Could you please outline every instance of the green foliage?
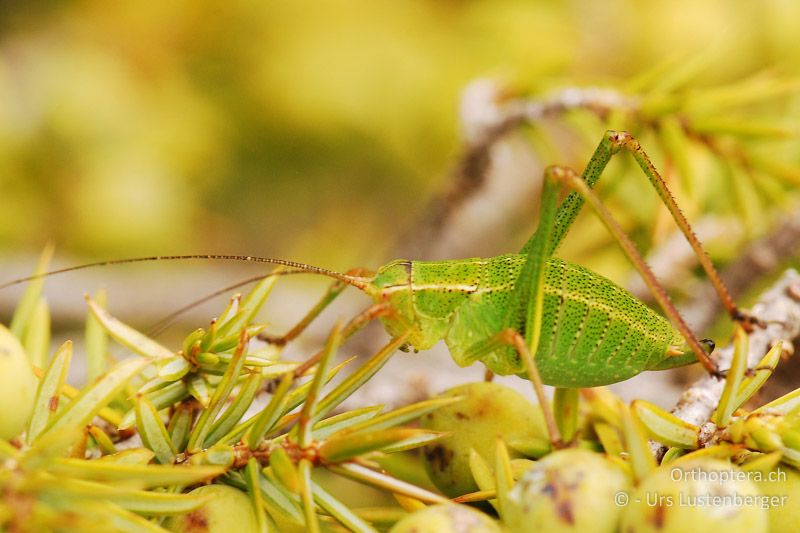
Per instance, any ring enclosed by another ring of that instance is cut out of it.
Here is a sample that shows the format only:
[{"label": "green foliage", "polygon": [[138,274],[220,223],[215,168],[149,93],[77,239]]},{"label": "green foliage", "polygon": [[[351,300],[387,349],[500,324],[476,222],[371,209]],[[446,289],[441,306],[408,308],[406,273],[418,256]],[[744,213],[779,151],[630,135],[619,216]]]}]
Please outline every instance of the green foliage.
[{"label": "green foliage", "polygon": [[[278,278],[271,277],[256,286],[244,299],[237,296],[208,329],[192,331],[183,343],[184,349],[175,352],[119,321],[87,297],[92,316],[109,336],[136,355],[110,366],[99,378],[77,391],[64,382],[72,357],[71,341],[59,348],[41,372],[37,395],[30,402],[34,412],[26,418],[27,432],[15,427],[0,446],[6,466],[0,485],[6,504],[0,504],[0,525],[48,530],[75,513],[97,514],[99,528],[139,531],[160,531],[161,516],[219,513],[202,490],[189,490],[201,483],[226,484],[247,491],[255,523],[268,530],[286,522],[312,529],[319,520],[334,520],[356,531],[372,531],[372,527],[309,476],[317,468],[340,469],[382,489],[433,502],[440,497],[381,472],[357,466],[369,459],[421,447],[442,437],[439,432],[401,426],[454,400],[430,400],[384,413],[381,405],[329,416],[331,411],[376,373],[401,342],[394,341],[327,393],[322,389],[349,361],[328,370],[342,334],[335,328],[317,365],[297,374],[298,366],[281,360],[279,351],[251,347],[251,338],[264,326],[250,323]],[[131,441],[131,434],[139,435],[139,447],[119,451],[120,446]],[[269,390],[272,397],[264,407],[255,407],[256,398]],[[9,331],[9,342],[16,343],[19,357],[29,357]],[[73,529],[88,530],[90,524],[78,522]],[[165,525],[179,528],[177,518]]]}]

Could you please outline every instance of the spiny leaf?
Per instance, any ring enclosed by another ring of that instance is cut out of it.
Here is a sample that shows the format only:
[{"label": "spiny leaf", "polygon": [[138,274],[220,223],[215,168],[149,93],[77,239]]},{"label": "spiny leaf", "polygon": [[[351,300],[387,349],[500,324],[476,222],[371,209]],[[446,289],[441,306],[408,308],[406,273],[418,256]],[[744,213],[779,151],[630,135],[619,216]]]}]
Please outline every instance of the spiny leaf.
[{"label": "spiny leaf", "polygon": [[[85,330],[85,334],[84,338],[88,381],[93,381],[100,376],[107,370],[108,364],[108,335],[100,323],[90,311],[86,317]],[[101,308],[105,309],[107,305],[107,292],[103,289],[99,289],[95,297],[95,303]]]},{"label": "spiny leaf", "polygon": [[760,413],[766,413],[787,414],[800,406],[800,388],[793,391],[782,396],[754,410],[751,414]]},{"label": "spiny leaf", "polygon": [[214,422],[208,435],[205,440],[205,446],[209,446],[219,441],[228,431],[234,427],[252,404],[262,382],[262,378],[260,374],[250,374],[242,384],[236,397],[226,411]]},{"label": "spiny leaf", "polygon": [[[9,330],[19,339],[23,339],[25,332],[28,328],[38,302],[41,297],[44,280],[43,276],[30,280],[18,303],[9,326]],[[34,274],[36,276],[40,275],[47,271],[47,267],[50,262],[54,249],[52,245],[48,244],[44,249],[37,264]]]},{"label": "spiny leaf", "polygon": [[680,457],[686,453],[686,449],[674,447],[667,450],[662,458],[661,465],[665,465],[670,463],[676,459]]},{"label": "spiny leaf", "polygon": [[141,447],[139,448],[133,448],[121,451],[115,454],[102,457],[97,461],[101,461],[138,465],[148,465],[155,455],[151,450]]},{"label": "spiny leaf", "polygon": [[[110,502],[99,501],[87,502],[80,502],[79,512],[84,515],[93,517],[93,522],[97,525],[98,517],[104,517],[108,524],[115,532],[126,533],[167,533],[167,530],[137,514],[126,510],[121,507]],[[75,508],[71,506],[67,508],[73,512]]]},{"label": "spiny leaf", "polygon": [[[98,416],[110,424],[117,426],[122,419],[122,417],[119,412],[114,409],[108,407],[104,407],[99,411]],[[78,397],[82,392],[67,383],[65,383],[61,389],[62,396],[66,399],[72,400]],[[42,379],[44,375],[44,371],[35,367],[33,369],[34,374],[37,378]]]},{"label": "spiny leaf", "polygon": [[167,428],[169,433],[170,439],[176,450],[184,450],[188,440],[195,410],[193,406],[185,403],[180,403],[171,417]]},{"label": "spiny leaf", "polygon": [[86,301],[92,313],[109,334],[113,338],[122,345],[128,348],[135,353],[147,357],[158,359],[162,358],[166,359],[174,356],[173,352],[155,341],[113,317],[104,309],[91,299],[90,295],[86,295]]},{"label": "spiny leaf", "polygon": [[423,433],[428,434],[427,430],[422,430],[410,428],[390,428],[386,429],[368,432],[363,432],[330,438],[321,445],[318,450],[320,457],[327,462],[340,462],[395,444]]},{"label": "spiny leaf", "polygon": [[203,448],[206,437],[210,431],[214,420],[219,413],[234,387],[242,370],[248,339],[246,333],[242,332],[236,351],[236,355],[222,379],[216,388],[207,408],[202,411],[190,436],[187,450],[194,452]]},{"label": "spiny leaf", "polygon": [[511,463],[507,448],[501,438],[496,438],[496,445],[495,464],[496,486],[500,514],[502,517],[504,510],[508,507],[507,498],[507,494],[513,485],[514,481]]},{"label": "spiny leaf", "polygon": [[734,445],[726,443],[721,443],[703,448],[692,451],[674,459],[670,464],[676,466],[686,462],[701,458],[709,458],[720,459],[728,461],[739,452],[744,447],[741,445]]},{"label": "spiny leaf", "polygon": [[275,477],[270,467],[262,469],[263,476],[259,478],[260,490],[269,514],[277,521],[276,515],[282,518],[281,522],[288,521],[302,528],[303,522],[303,517],[299,502],[299,498],[295,495],[291,494]]},{"label": "spiny leaf", "polygon": [[165,380],[157,376],[151,379],[150,379],[138,388],[137,392],[141,394],[149,393],[163,388],[173,383],[173,382]]},{"label": "spiny leaf", "polygon": [[301,482],[301,497],[304,517],[307,530],[311,533],[320,533],[320,526],[314,502],[313,493],[313,489],[311,479],[311,471],[312,467],[310,461],[306,459],[300,459],[298,466],[299,478]]},{"label": "spiny leaf", "polygon": [[[492,491],[496,493],[496,483],[495,474],[492,468],[481,455],[471,448],[469,455],[469,467],[474,480],[481,492],[487,492]],[[498,511],[499,505],[496,499],[492,499],[488,502]]]},{"label": "spiny leaf", "polygon": [[[682,187],[688,198],[695,198],[695,183],[697,182],[692,163],[693,162],[690,151],[691,145],[677,116],[673,115],[667,115],[661,119],[659,124],[660,138],[665,149],[677,168],[681,182]],[[686,214],[691,218],[691,212]],[[685,206],[682,210],[686,211]]]},{"label": "spiny leaf", "polygon": [[577,430],[579,405],[579,390],[560,387],[555,388],[553,400],[553,410],[561,437],[566,442],[571,442]]},{"label": "spiny leaf", "polygon": [[294,372],[299,365],[297,362],[277,361],[265,366],[261,367],[261,374],[266,379],[273,379],[290,372]]},{"label": "spiny leaf", "polygon": [[688,113],[708,115],[723,112],[728,112],[733,108],[752,104],[758,102],[780,98],[786,95],[796,93],[799,85],[797,78],[782,79],[762,76],[752,76],[741,81],[704,89],[700,91],[693,92],[689,97],[686,108]]},{"label": "spiny leaf", "polygon": [[734,404],[734,410],[740,407],[754,394],[761,388],[772,373],[779,361],[782,350],[782,342],[777,342],[768,352],[755,367],[753,376],[745,377],[738,390]]},{"label": "spiny leaf", "polygon": [[241,324],[233,324],[233,332],[254,320],[255,316],[261,308],[277,282],[279,278],[277,274],[285,269],[282,267],[277,267],[271,274],[260,281],[248,294],[241,303],[241,308],[245,313]]},{"label": "spiny leaf", "polygon": [[744,426],[744,443],[750,448],[769,453],[783,448],[783,442],[777,430],[770,421],[758,416],[749,416],[746,420]]},{"label": "spiny leaf", "polygon": [[[286,403],[286,412],[290,411],[305,402],[313,381],[309,381],[298,386],[294,390],[289,393]],[[344,368],[357,359],[355,355],[332,367],[325,375],[325,381],[323,385],[328,383]],[[316,366],[309,371],[316,375]]]},{"label": "spiny leaf", "polygon": [[347,506],[338,500],[320,486],[312,481],[312,493],[317,504],[340,523],[351,531],[359,533],[377,533],[377,530],[365,521]]},{"label": "spiny leaf", "polygon": [[344,432],[351,433],[379,430],[399,425],[418,418],[441,407],[463,400],[464,396],[452,396],[448,397],[435,398],[412,404],[399,408],[362,422],[358,423],[347,428]]},{"label": "spiny leaf", "polygon": [[176,381],[169,385],[151,392],[146,393],[145,395],[148,399],[156,408],[158,410],[165,408],[187,397],[189,392],[186,384],[182,381]]},{"label": "spiny leaf", "polygon": [[773,120],[759,120],[740,117],[727,117],[717,117],[699,118],[692,121],[691,129],[697,133],[716,136],[727,135],[734,135],[740,137],[757,139],[762,138],[786,138],[795,134],[794,129],[786,125],[778,124]]},{"label": "spiny leaf", "polygon": [[192,485],[211,479],[224,473],[225,469],[219,466],[161,465],[155,465],[128,463],[116,461],[103,461],[67,458],[55,458],[47,464],[48,472],[58,476],[102,482],[107,481],[141,489],[175,485]]},{"label": "spiny leaf", "polygon": [[602,387],[590,388],[580,389],[581,396],[588,402],[593,416],[615,427],[621,427],[621,419],[619,413],[619,408],[620,400],[610,391],[606,388]]},{"label": "spiny leaf", "polygon": [[[182,381],[176,381],[162,388],[146,394],[145,395],[158,411],[172,405],[187,397],[188,393],[186,384]],[[135,422],[135,409],[130,409],[121,419],[117,424],[120,429],[125,429],[131,427]]]},{"label": "spiny leaf", "polygon": [[188,391],[204,408],[208,408],[211,400],[211,394],[209,390],[207,382],[202,375],[198,374],[189,377],[186,381],[186,387]]},{"label": "spiny leaf", "polygon": [[58,498],[64,500],[76,500],[95,499],[108,501],[128,510],[148,515],[169,515],[186,513],[200,506],[208,501],[208,497],[188,494],[176,494],[138,490],[109,485],[104,483],[67,478],[58,479],[54,478],[41,483],[38,489],[45,498]]},{"label": "spiny leaf", "polygon": [[377,527],[387,530],[396,523],[408,515],[408,512],[396,506],[392,507],[387,506],[385,507],[361,507],[353,509],[353,512],[359,517]]},{"label": "spiny leaf", "polygon": [[[313,382],[309,381],[301,385],[289,393],[281,406],[282,412],[282,416],[269,431],[276,431],[284,429],[289,425],[294,424],[299,415],[298,413],[285,415],[303,402],[312,383]],[[226,435],[221,440],[221,442],[232,443],[238,441],[255,423],[258,417],[253,417],[238,424]],[[354,356],[333,367],[325,376],[325,384],[331,380],[344,368],[351,362],[357,358]]]},{"label": "spiny leaf", "polygon": [[95,524],[98,522],[98,517],[103,517],[114,530],[123,533],[167,533],[167,530],[155,523],[137,514],[126,510],[121,507],[110,502],[96,501],[94,502],[81,502],[80,506],[81,510],[81,515],[88,517],[92,517]]},{"label": "spiny leaf", "polygon": [[103,454],[108,455],[117,453],[117,450],[113,442],[107,434],[103,430],[96,426],[92,425],[89,429],[89,433]]},{"label": "spiny leaf", "polygon": [[379,450],[386,454],[398,453],[410,450],[431,444],[443,438],[450,436],[451,432],[441,432],[429,430],[421,430],[415,429],[416,433],[404,439],[383,447]]},{"label": "spiny leaf", "polygon": [[387,475],[377,472],[359,464],[351,463],[344,463],[340,465],[329,465],[327,468],[333,472],[355,480],[364,483],[386,490],[413,498],[428,503],[445,503],[450,501],[444,497]]},{"label": "spiny leaf", "polygon": [[633,400],[631,408],[633,414],[647,431],[651,438],[667,446],[694,449],[699,446],[699,428],[682,420],[651,403],[643,400]]},{"label": "spiny leaf", "polygon": [[290,372],[285,374],[275,391],[268,405],[257,415],[251,419],[253,423],[243,440],[246,445],[252,450],[256,448],[265,434],[270,431],[282,413],[282,405],[292,383],[294,375]]},{"label": "spiny leaf", "polygon": [[643,429],[640,422],[632,416],[631,412],[627,405],[620,404],[620,412],[622,424],[621,427],[626,449],[629,455],[632,469],[636,480],[642,480],[651,472],[656,468],[655,460],[652,455]]},{"label": "spiny leaf", "polygon": [[656,77],[652,79],[652,84],[649,88],[648,92],[659,94],[666,93],[674,93],[690,84],[694,80],[703,74],[715,61],[715,55],[713,51],[707,49],[689,57],[683,57],[679,60],[671,61],[667,62],[660,76]]},{"label": "spiny leaf", "polygon": [[347,377],[324,398],[320,401],[314,413],[314,421],[321,419],[328,413],[357,390],[381,368],[382,368],[389,359],[395,352],[407,339],[409,333],[405,333],[386,345],[363,365],[357,370]]},{"label": "spiny leaf", "polygon": [[40,381],[34,404],[34,409],[27,429],[26,439],[29,444],[35,441],[38,436],[50,421],[56,410],[60,399],[60,392],[66,380],[73,351],[72,341],[65,341],[58,349]]},{"label": "spiny leaf", "polygon": [[343,430],[349,429],[363,422],[373,419],[381,410],[383,406],[371,406],[352,410],[322,420],[313,426],[313,439],[319,441],[327,439],[330,436]]},{"label": "spiny leaf", "polygon": [[724,160],[718,160],[732,188],[737,210],[748,235],[752,236],[759,234],[765,222],[763,215],[764,211],[760,197],[750,169],[737,165],[730,161]]},{"label": "spiny leaf", "polygon": [[135,375],[152,362],[146,359],[130,359],[120,363],[104,375],[102,379],[84,388],[80,393],[53,421],[44,431],[46,433],[55,432],[66,428],[81,427],[87,424],[129,381]]},{"label": "spiny leaf", "polygon": [[719,404],[712,417],[712,421],[719,427],[724,427],[729,423],[731,414],[739,406],[736,402],[741,383],[746,370],[749,351],[749,338],[744,330],[737,323],[734,334],[734,351],[730,369],[729,369],[722,395]]},{"label": "spiny leaf", "polygon": [[[217,354],[223,362],[226,360],[226,356],[230,356],[230,354],[224,353],[234,349],[238,343],[239,335],[235,333],[232,333],[223,337],[221,336],[212,344],[208,351]],[[255,337],[264,330],[265,325],[251,325],[244,328],[244,329],[248,337],[251,338]]]},{"label": "spiny leaf", "polygon": [[51,320],[48,306],[44,297],[40,297],[36,303],[23,337],[22,342],[32,364],[40,368],[46,365],[50,348],[50,340]]},{"label": "spiny leaf", "polygon": [[[220,325],[229,322],[239,311],[241,299],[241,294],[237,292],[229,301],[227,306],[216,320],[212,321],[212,324],[207,334],[211,334],[211,338],[213,341],[213,336],[217,334]],[[207,344],[207,339],[203,340],[204,351],[207,351],[210,344]]]},{"label": "spiny leaf", "polygon": [[144,396],[141,395],[136,398],[135,405],[136,422],[142,441],[146,447],[152,450],[155,454],[157,461],[162,464],[170,464],[174,462],[177,451],[171,440],[161,417],[151,402]]},{"label": "spiny leaf", "polygon": [[270,466],[274,475],[282,484],[286,489],[295,494],[299,494],[301,489],[301,484],[296,466],[289,456],[285,448],[279,445],[271,449],[270,454]]},{"label": "spiny leaf", "polygon": [[261,475],[257,459],[254,457],[250,457],[245,468],[244,475],[247,486],[247,493],[251,501],[256,519],[259,532],[266,533],[269,529],[268,518],[265,513],[264,504],[259,486],[259,482]]},{"label": "spiny leaf", "polygon": [[236,459],[237,455],[235,449],[231,446],[218,443],[204,451],[191,455],[189,460],[190,464],[197,465],[215,465],[227,467],[231,467]]},{"label": "spiny leaf", "polygon": [[191,365],[183,356],[174,356],[165,363],[159,370],[157,376],[164,381],[171,382],[183,378],[191,369]]},{"label": "spiny leaf", "polygon": [[552,447],[550,442],[547,438],[532,436],[523,436],[519,438],[509,438],[508,442],[506,443],[507,447],[527,457],[540,458],[551,452]]},{"label": "spiny leaf", "polygon": [[312,438],[312,426],[315,421],[312,417],[316,407],[319,394],[324,383],[324,377],[329,363],[338,349],[342,341],[342,328],[341,323],[337,323],[333,328],[327,340],[318,364],[318,368],[313,379],[301,411],[298,426],[299,434],[298,439],[298,443],[301,448],[306,448],[311,444]]}]

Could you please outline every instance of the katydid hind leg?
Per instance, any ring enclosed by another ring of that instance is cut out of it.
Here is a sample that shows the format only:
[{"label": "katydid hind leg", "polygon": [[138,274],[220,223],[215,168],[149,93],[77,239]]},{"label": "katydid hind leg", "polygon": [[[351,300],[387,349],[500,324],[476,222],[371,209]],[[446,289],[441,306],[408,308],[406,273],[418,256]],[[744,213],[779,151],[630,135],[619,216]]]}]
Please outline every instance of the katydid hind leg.
[{"label": "katydid hind leg", "polygon": [[590,205],[606,227],[616,240],[639,273],[664,312],[669,317],[676,328],[681,334],[699,361],[712,375],[719,376],[719,372],[714,362],[709,356],[708,341],[699,341],[672,303],[669,297],[641,256],[635,246],[617,222],[590,188],[574,171],[565,167],[551,167],[552,175],[581,195]]},{"label": "katydid hind leg", "polygon": [[[756,326],[762,327],[766,325],[756,317],[738,308],[711,261],[673,197],[665,182],[637,140],[626,132],[609,130],[604,135],[580,177],[592,189],[601,176],[612,157],[621,151],[630,152],[667,209],[678,227],[688,241],[730,317],[741,324],[746,330],[751,331]],[[583,206],[585,199],[576,191],[572,191],[559,207],[552,238],[550,251],[551,255],[561,242]],[[526,244],[521,253],[525,253],[535,237],[535,235]]]}]

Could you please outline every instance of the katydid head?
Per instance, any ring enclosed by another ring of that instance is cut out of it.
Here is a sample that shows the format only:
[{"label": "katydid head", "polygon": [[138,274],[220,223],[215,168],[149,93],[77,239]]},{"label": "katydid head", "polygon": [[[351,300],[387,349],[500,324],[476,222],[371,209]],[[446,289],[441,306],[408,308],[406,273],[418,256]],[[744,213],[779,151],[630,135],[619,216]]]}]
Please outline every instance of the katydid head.
[{"label": "katydid head", "polygon": [[394,260],[379,268],[371,282],[364,290],[371,296],[376,297],[389,291],[396,287],[408,287],[411,285],[412,269],[412,263],[407,260]]}]

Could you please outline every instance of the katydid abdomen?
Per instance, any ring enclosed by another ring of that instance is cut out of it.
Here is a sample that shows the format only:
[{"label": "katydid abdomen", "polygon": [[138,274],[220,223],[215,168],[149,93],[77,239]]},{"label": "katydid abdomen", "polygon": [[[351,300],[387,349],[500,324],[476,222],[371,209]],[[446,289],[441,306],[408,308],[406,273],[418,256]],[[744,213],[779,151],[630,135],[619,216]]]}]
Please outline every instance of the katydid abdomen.
[{"label": "katydid abdomen", "polygon": [[[542,332],[535,358],[543,382],[562,387],[593,387],[625,380],[645,370],[665,369],[696,362],[695,354],[686,349],[683,337],[667,320],[611,281],[582,267],[552,257],[546,264]],[[439,261],[394,261],[381,268],[366,291],[377,301],[388,301],[393,311],[381,319],[388,332],[395,336],[410,330],[409,344],[421,351],[444,339],[456,363],[464,367],[479,360],[496,374],[525,374],[525,367],[513,346],[502,346],[478,357],[471,355],[473,347],[502,331],[508,322],[507,315],[512,306],[514,284],[526,259],[525,255],[509,254],[492,258]],[[522,335],[522,316],[511,319]]]}]

